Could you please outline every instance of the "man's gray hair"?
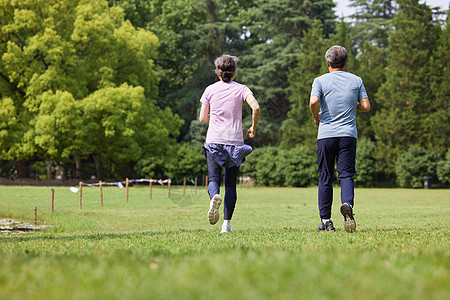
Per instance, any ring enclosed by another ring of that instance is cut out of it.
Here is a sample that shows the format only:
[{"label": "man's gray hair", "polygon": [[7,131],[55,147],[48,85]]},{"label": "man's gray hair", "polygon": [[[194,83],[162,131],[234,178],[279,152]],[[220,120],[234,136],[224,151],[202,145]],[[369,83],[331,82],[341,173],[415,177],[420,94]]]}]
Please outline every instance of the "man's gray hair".
[{"label": "man's gray hair", "polygon": [[347,50],[343,47],[338,45],[334,45],[327,50],[325,56],[326,60],[331,67],[334,68],[344,68],[347,62],[348,54]]}]

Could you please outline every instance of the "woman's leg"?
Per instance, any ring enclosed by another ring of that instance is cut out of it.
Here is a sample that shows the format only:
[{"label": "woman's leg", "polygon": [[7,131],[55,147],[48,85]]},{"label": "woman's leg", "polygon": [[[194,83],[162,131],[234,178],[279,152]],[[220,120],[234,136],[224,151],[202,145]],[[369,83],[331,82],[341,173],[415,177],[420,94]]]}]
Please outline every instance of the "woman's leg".
[{"label": "woman's leg", "polygon": [[235,208],[237,197],[236,187],[236,183],[239,167],[235,166],[236,167],[226,168],[225,171],[225,186],[224,209],[224,220],[231,220]]},{"label": "woman's leg", "polygon": [[211,199],[214,195],[219,194],[220,194],[220,184],[221,178],[220,180],[221,175],[222,167],[219,166],[214,159],[212,155],[208,152],[207,152],[206,156],[207,156],[208,178],[208,190],[209,198]]}]

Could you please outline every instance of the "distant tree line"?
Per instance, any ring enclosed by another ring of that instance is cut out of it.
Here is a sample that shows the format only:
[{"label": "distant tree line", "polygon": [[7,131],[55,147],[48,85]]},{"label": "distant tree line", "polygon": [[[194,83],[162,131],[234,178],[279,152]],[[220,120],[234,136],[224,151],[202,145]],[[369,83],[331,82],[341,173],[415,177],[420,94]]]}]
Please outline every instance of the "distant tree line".
[{"label": "distant tree line", "polygon": [[[404,186],[418,186],[425,176],[433,176],[442,183],[449,183],[449,42],[447,13],[412,0],[352,0],[356,13],[347,20],[336,18],[333,0],[72,0],[2,1],[0,18],[0,177],[29,177],[37,171],[43,176],[67,175],[67,170],[72,168],[74,177],[120,178],[138,176],[152,177],[181,175],[198,176],[206,172],[201,147],[208,126],[197,121],[200,97],[205,87],[216,81],[212,60],[226,52],[240,58],[236,80],[249,86],[260,103],[263,112],[256,139],[245,141],[256,148],[241,170],[265,185],[307,186],[315,183],[315,141],[317,132],[308,108],[309,95],[313,78],[327,72],[323,53],[333,44],[344,45],[349,51],[348,70],[363,78],[372,106],[372,113],[358,116],[358,183],[369,186],[382,182],[397,182]],[[417,153],[427,153],[426,167],[419,167]],[[250,124],[250,111],[244,111],[244,123]]]}]

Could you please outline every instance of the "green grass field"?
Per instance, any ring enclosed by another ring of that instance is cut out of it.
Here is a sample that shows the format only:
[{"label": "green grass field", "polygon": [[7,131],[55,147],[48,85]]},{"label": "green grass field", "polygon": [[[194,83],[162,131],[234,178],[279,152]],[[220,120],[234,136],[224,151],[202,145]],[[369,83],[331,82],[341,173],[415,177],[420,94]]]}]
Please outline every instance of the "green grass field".
[{"label": "green grass field", "polygon": [[335,201],[332,218],[337,228],[337,232],[317,232],[318,218],[316,188],[241,188],[238,192],[238,202],[232,222],[233,233],[219,234],[221,222],[213,226],[208,223],[206,213],[209,207],[208,198],[204,187],[195,192],[189,187],[183,199],[181,188],[174,187],[168,200],[166,187],[155,187],[150,201],[148,186],[137,186],[130,188],[129,202],[125,201],[125,190],[112,187],[103,188],[104,207],[100,207],[100,195],[98,187],[83,187],[83,209],[79,211],[78,196],[65,188],[55,188],[55,212],[50,212],[51,187],[4,187],[0,188],[0,218],[8,217],[33,222],[34,207],[38,206],[38,223],[55,226],[47,231],[17,235],[0,234],[0,299],[450,299],[450,190],[356,189],[355,216],[358,230],[350,235],[343,230],[343,220],[339,212],[340,190],[335,188]]}]

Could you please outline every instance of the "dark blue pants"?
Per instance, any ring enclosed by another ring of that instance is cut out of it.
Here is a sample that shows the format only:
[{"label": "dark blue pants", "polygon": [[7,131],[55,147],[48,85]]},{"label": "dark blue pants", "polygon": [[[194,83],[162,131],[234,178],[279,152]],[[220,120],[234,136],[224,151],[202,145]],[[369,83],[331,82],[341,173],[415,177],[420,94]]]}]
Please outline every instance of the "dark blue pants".
[{"label": "dark blue pants", "polygon": [[237,198],[236,183],[239,167],[236,166],[228,168],[224,168],[217,164],[217,163],[207,150],[206,155],[208,171],[208,193],[211,199],[215,194],[219,194],[220,192],[221,177],[222,169],[225,169],[224,175],[225,177],[225,185],[224,208],[224,220],[231,220],[235,207]]},{"label": "dark blue pants", "polygon": [[354,204],[354,186],[353,177],[355,173],[356,139],[352,137],[339,137],[337,138],[331,138],[319,139],[317,142],[317,153],[319,176],[319,185],[318,198],[319,212],[321,219],[330,219],[333,199],[333,189],[332,185],[336,162],[336,169],[338,173],[339,184],[341,188],[341,202],[344,203]]}]

